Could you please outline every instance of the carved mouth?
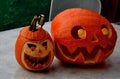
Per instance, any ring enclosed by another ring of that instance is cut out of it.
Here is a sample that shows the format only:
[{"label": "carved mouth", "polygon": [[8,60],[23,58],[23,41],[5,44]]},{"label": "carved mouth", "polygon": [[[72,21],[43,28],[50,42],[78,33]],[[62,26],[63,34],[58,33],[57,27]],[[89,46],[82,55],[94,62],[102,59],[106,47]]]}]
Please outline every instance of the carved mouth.
[{"label": "carved mouth", "polygon": [[82,58],[84,58],[84,61],[87,62],[91,62],[92,60],[93,63],[96,62],[97,59],[95,58],[100,58],[101,54],[103,55],[104,53],[104,57],[102,58],[105,58],[109,56],[112,52],[114,47],[109,44],[108,44],[106,48],[101,47],[100,45],[96,45],[92,51],[91,52],[91,53],[88,52],[86,48],[87,47],[80,47],[76,48],[76,50],[71,54],[67,47],[63,45],[60,45],[56,44],[57,50],[59,54],[61,51],[61,55],[62,53],[64,57],[68,57],[69,59],[74,60],[80,55],[82,55]]},{"label": "carved mouth", "polygon": [[44,66],[49,64],[50,60],[50,54],[49,54],[43,58],[38,57],[34,57],[29,55],[25,53],[24,54],[24,58],[25,62],[27,65],[28,66],[31,68],[36,69],[40,69]]}]

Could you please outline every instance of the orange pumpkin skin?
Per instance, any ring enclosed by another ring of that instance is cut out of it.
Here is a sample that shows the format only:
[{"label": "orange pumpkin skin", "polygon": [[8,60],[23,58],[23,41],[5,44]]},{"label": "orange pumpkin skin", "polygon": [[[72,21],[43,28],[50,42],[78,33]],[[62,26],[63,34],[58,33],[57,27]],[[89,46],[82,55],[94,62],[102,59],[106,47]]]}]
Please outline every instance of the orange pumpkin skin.
[{"label": "orange pumpkin skin", "polygon": [[30,26],[25,26],[27,27],[22,28],[22,30],[21,30],[19,35],[16,41],[15,48],[15,56],[18,63],[23,67],[29,70],[34,71],[38,71],[48,68],[48,66],[52,63],[54,56],[54,49],[53,42],[50,36],[47,31],[46,31],[42,28],[40,27],[36,29],[38,30],[34,31],[34,32],[29,29]]},{"label": "orange pumpkin skin", "polygon": [[75,64],[84,65],[91,65],[103,62],[103,61],[111,55],[115,46],[116,42],[117,36],[116,32],[113,27],[107,19],[106,19],[102,16],[92,11],[86,9],[78,8],[73,8],[64,11],[60,13],[53,19],[51,27],[51,33],[55,43],[56,54],[57,58],[61,60],[63,62]]}]

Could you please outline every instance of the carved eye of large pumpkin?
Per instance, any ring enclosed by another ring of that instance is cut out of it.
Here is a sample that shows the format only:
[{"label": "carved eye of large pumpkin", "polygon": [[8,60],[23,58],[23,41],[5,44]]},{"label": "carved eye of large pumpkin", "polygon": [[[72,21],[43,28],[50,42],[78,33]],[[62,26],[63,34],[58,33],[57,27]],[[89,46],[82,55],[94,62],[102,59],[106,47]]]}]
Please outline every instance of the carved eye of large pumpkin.
[{"label": "carved eye of large pumpkin", "polygon": [[85,39],[86,37],[86,30],[84,29],[80,26],[74,26],[71,32],[71,36],[72,34],[73,38],[78,39]]},{"label": "carved eye of large pumpkin", "polygon": [[103,34],[103,35],[107,36],[109,39],[112,35],[112,30],[109,28],[110,27],[104,24],[101,26],[101,30]]}]

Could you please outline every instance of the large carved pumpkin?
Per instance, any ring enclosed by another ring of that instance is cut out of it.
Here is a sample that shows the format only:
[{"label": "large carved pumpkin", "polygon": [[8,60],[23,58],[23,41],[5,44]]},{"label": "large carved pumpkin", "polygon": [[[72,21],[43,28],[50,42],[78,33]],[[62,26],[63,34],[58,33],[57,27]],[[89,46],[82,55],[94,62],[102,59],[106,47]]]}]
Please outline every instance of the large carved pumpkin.
[{"label": "large carved pumpkin", "polygon": [[73,9],[69,9],[62,12],[55,17],[52,22],[51,32],[55,43],[56,48],[56,55],[61,61],[69,63],[84,65],[88,65],[95,64],[102,62],[112,53],[116,42],[117,37],[116,32],[113,27],[109,22],[109,21],[100,15],[92,11],[80,8],[71,8]]},{"label": "large carved pumpkin", "polygon": [[[16,41],[15,50],[15,54],[17,62],[23,67],[29,70],[36,71],[42,70],[45,69],[52,63],[54,55],[54,51],[53,42],[50,36],[47,31],[46,31],[41,27],[37,27],[36,24],[38,20],[39,20],[37,16],[35,16],[32,22],[31,26],[27,26],[23,28],[22,29],[20,32],[20,33]],[[43,20],[41,20],[40,22],[41,26],[43,24]],[[43,19],[43,18],[44,17],[40,18]]]}]

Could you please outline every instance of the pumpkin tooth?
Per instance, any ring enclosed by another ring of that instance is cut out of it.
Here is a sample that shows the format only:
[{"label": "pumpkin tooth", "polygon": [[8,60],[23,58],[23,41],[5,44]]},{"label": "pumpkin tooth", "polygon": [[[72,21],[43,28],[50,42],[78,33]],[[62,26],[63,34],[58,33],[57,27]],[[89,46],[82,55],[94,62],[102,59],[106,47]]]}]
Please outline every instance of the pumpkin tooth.
[{"label": "pumpkin tooth", "polygon": [[35,67],[39,68],[37,67],[42,67],[42,64],[36,64],[38,65]]},{"label": "pumpkin tooth", "polygon": [[37,63],[35,61],[34,66],[37,66]]},{"label": "pumpkin tooth", "polygon": [[37,59],[36,62],[38,64],[39,64],[39,60],[41,59]]},{"label": "pumpkin tooth", "polygon": [[38,64],[34,67],[37,68],[41,65]]},{"label": "pumpkin tooth", "polygon": [[35,67],[34,63],[30,65],[33,67]]}]

